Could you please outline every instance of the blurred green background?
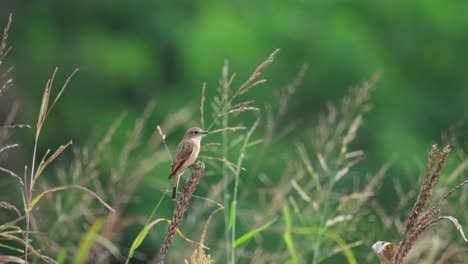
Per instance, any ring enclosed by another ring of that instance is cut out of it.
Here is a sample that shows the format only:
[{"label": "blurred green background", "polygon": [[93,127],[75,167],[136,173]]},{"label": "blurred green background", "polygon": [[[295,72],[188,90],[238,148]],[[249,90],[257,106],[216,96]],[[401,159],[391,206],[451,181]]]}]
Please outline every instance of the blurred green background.
[{"label": "blurred green background", "polygon": [[[365,127],[373,127],[363,137],[369,157],[385,160],[394,155],[407,158],[427,150],[431,141],[438,139],[442,130],[466,117],[466,104],[468,100],[468,76],[465,72],[468,66],[468,30],[467,1],[420,1],[135,1],[13,1],[2,0],[0,8],[2,21],[6,22],[8,13],[13,11],[14,21],[9,42],[13,48],[7,62],[15,66],[16,85],[15,92],[20,94],[23,104],[32,110],[38,108],[43,87],[55,66],[60,68],[60,80],[75,68],[80,70],[59,107],[68,111],[59,111],[60,134],[81,142],[89,137],[89,131],[109,125],[111,120],[124,110],[136,117],[151,97],[158,102],[158,115],[165,116],[185,104],[198,103],[202,82],[207,81],[208,88],[216,86],[224,59],[229,59],[232,70],[243,80],[273,49],[282,48],[277,60],[268,71],[268,90],[272,91],[293,79],[301,64],[308,63],[310,68],[293,104],[293,115],[304,118],[306,127],[315,118],[318,111],[325,109],[326,102],[343,96],[349,87],[357,85],[371,76],[373,72],[381,70],[383,74],[374,97],[374,110],[367,120]],[[272,92],[257,92],[257,99],[261,104],[272,98]],[[32,123],[33,115],[24,119]],[[51,139],[56,139],[58,135],[49,134]]]},{"label": "blurred green background", "polygon": [[[323,0],[285,1],[126,1],[122,0],[106,1],[24,1],[0,0],[0,24],[5,25],[9,12],[14,13],[9,43],[12,49],[4,63],[14,66],[15,86],[1,102],[7,106],[12,98],[18,98],[21,103],[19,122],[34,124],[45,84],[55,66],[60,67],[56,84],[61,84],[75,68],[80,68],[50,118],[42,139],[42,148],[61,144],[72,138],[75,145],[85,145],[92,136],[103,133],[123,110],[133,119],[139,116],[148,102],[153,98],[157,105],[154,125],[184,105],[198,106],[203,81],[207,82],[207,98],[215,93],[224,60],[228,58],[232,71],[237,72],[240,84],[276,47],[282,50],[264,75],[269,80],[265,87],[253,91],[253,97],[261,107],[274,98],[274,92],[293,79],[303,63],[310,65],[304,81],[291,103],[289,117],[304,120],[296,136],[303,130],[316,124],[318,112],[325,110],[327,102],[339,100],[350,88],[358,85],[377,71],[383,72],[373,97],[373,110],[366,119],[357,144],[367,152],[366,171],[375,171],[389,159],[397,160],[393,175],[402,176],[405,167],[414,166],[415,160],[424,160],[431,144],[440,141],[441,132],[466,119],[468,96],[468,29],[468,1],[370,1],[327,1]],[[173,147],[183,131],[177,131],[176,136],[167,140]],[[33,130],[24,139],[27,147],[33,142]],[[123,125],[132,127],[132,121]],[[199,120],[196,112],[194,124]],[[381,196],[386,197],[385,187]]]}]

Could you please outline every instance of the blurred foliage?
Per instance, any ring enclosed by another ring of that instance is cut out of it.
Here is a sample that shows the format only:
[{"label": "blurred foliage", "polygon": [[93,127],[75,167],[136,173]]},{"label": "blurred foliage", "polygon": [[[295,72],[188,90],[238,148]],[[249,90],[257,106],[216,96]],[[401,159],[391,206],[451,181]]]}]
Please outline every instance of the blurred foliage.
[{"label": "blurred foliage", "polygon": [[[119,149],[127,139],[128,132],[151,99],[156,100],[156,109],[143,133],[149,137],[163,120],[186,106],[193,106],[193,119],[167,139],[170,149],[174,149],[185,128],[199,124],[198,106],[202,84],[207,81],[207,99],[214,96],[224,60],[229,60],[230,68],[237,72],[236,85],[247,78],[257,64],[278,47],[282,50],[265,74],[269,82],[260,89],[253,90],[250,96],[262,107],[276,99],[279,89],[293,79],[303,63],[310,65],[304,81],[290,104],[286,119],[302,119],[302,124],[290,137],[305,137],[304,131],[317,124],[317,113],[326,109],[327,102],[339,100],[352,87],[367,79],[376,71],[382,71],[382,77],[373,96],[373,110],[366,119],[356,144],[366,150],[367,160],[358,166],[364,175],[376,170],[388,160],[396,161],[390,170],[405,183],[405,175],[418,175],[419,168],[415,168],[433,141],[438,141],[442,132],[466,119],[468,96],[468,76],[465,72],[468,67],[468,30],[467,1],[348,1],[301,0],[285,1],[179,1],[92,1],[25,1],[1,0],[0,5],[0,25],[4,24],[10,11],[15,16],[9,40],[12,49],[3,63],[14,66],[15,86],[0,102],[0,116],[5,116],[13,97],[21,101],[20,123],[35,124],[43,87],[56,66],[60,68],[56,83],[62,83],[75,68],[79,70],[44,129],[41,151],[70,139],[79,147],[98,140],[120,114],[126,111],[127,117],[112,142],[114,149]],[[28,160],[34,135],[32,129],[16,132],[24,146],[21,160]],[[382,188],[378,198],[390,207],[394,190]],[[169,161],[155,170],[158,179],[163,180],[170,165]],[[142,204],[130,209],[148,214],[153,204]],[[153,203],[157,200],[145,186],[141,195]],[[280,152],[292,142],[284,140],[271,149]],[[265,170],[274,174],[280,164]],[[392,186],[392,179],[385,179],[384,186]],[[18,169],[25,165],[17,161]]]},{"label": "blurred foliage", "polygon": [[[56,65],[68,72],[77,67],[81,70],[61,107],[66,109],[58,119],[64,131],[76,140],[84,140],[89,136],[80,132],[103,125],[124,110],[137,115],[150,97],[158,101],[158,115],[174,112],[180,105],[198,102],[201,84],[206,80],[209,86],[214,86],[224,59],[228,59],[239,76],[244,76],[268,53],[279,47],[282,51],[277,62],[269,72],[271,92],[294,75],[302,63],[309,63],[311,67],[294,107],[293,116],[300,116],[307,120],[324,107],[326,101],[341,97],[348,87],[358,84],[377,70],[383,70],[383,77],[375,97],[376,108],[367,126],[376,128],[364,138],[371,156],[377,159],[386,159],[395,153],[404,158],[412,157],[414,151],[426,151],[428,142],[439,137],[441,131],[465,117],[465,104],[468,97],[468,77],[464,72],[468,62],[465,48],[468,44],[468,18],[465,13],[468,4],[463,0],[448,4],[442,1],[264,1],[197,1],[188,3],[184,1],[136,1],[131,4],[126,1],[3,1],[1,6],[3,22],[9,12],[14,12],[15,20],[10,40],[13,50],[9,58],[15,66],[16,82],[25,103],[38,104],[36,99],[41,92],[43,84]],[[268,102],[273,93],[257,92],[257,101]],[[400,152],[399,145],[410,151]],[[87,119],[77,119],[78,114]]]}]

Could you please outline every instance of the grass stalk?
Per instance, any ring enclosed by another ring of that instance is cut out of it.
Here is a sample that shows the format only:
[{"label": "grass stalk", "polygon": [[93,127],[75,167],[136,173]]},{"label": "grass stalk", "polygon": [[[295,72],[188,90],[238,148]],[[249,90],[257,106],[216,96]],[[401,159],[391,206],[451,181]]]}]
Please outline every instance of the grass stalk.
[{"label": "grass stalk", "polygon": [[[213,125],[218,122],[218,118],[222,117],[221,123],[221,127],[227,127],[229,123],[229,115],[224,114],[229,108],[231,104],[231,100],[227,100],[228,92],[233,79],[236,74],[232,75],[231,79],[228,79],[229,70],[228,61],[226,60],[223,66],[222,71],[221,84],[223,89],[223,93],[221,97],[221,101],[220,105],[222,109],[220,111],[213,120],[208,128],[209,131]],[[223,162],[222,165],[223,189],[223,200],[224,208],[230,208],[229,201],[229,191],[228,187],[229,183],[229,179],[228,175],[230,172],[228,168],[226,163]],[[224,213],[225,230],[224,228],[225,236],[226,263],[229,263],[232,240],[230,245],[229,241],[230,215],[230,210],[225,210]],[[222,148],[221,153],[224,160],[228,160],[229,147],[228,130],[221,131]],[[202,91],[202,103],[204,106],[204,99],[205,88]]]},{"label": "grass stalk", "polygon": [[259,123],[259,117],[255,122],[247,133],[244,140],[243,144],[241,148],[236,167],[235,178],[234,184],[233,197],[230,210],[230,223],[232,223],[231,230],[231,264],[237,263],[235,261],[235,251],[236,229],[236,225],[237,203],[240,173],[242,167],[242,163],[244,159],[246,150],[248,146],[249,141],[254,131],[257,127]]},{"label": "grass stalk", "polygon": [[[229,177],[226,176],[230,173],[228,169],[227,164],[223,162],[222,165],[222,170],[224,190],[223,197],[224,204],[224,208],[229,208],[229,210],[224,210],[225,231],[225,235],[226,259],[226,263],[229,263],[229,252],[234,250],[231,246],[233,242],[231,238],[231,245],[229,242],[229,231],[230,215],[229,195],[229,191],[228,187],[229,183]],[[228,141],[228,131],[222,131],[222,155],[223,159],[227,159],[229,142]],[[228,120],[229,116],[225,115],[222,121],[222,127],[226,127],[228,124]],[[231,261],[232,257],[233,252],[231,252]]]},{"label": "grass stalk", "polygon": [[314,244],[314,253],[312,263],[314,264],[318,264],[320,259],[320,245],[324,230],[326,230],[325,226],[328,218],[328,216],[329,196],[333,189],[335,182],[336,182],[335,177],[332,177],[332,179],[325,193],[326,197],[324,202],[323,209],[320,213],[320,220],[319,229],[320,231],[318,232],[316,240]]}]

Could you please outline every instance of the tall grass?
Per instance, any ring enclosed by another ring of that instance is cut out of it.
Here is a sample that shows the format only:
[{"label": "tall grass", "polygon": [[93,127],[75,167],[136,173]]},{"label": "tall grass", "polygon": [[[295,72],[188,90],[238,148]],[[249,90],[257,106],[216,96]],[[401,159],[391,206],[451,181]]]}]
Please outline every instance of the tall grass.
[{"label": "tall grass", "polygon": [[[69,76],[51,104],[50,103],[50,99],[53,83],[58,69],[56,68],[51,78],[47,82],[42,99],[37,122],[33,152],[29,179],[27,178],[26,171],[24,177],[24,191],[23,196],[25,201],[24,208],[26,221],[25,232],[25,239],[26,243],[29,243],[30,225],[33,215],[32,214],[33,210],[40,200],[49,194],[64,190],[77,189],[85,192],[94,197],[112,212],[116,213],[114,209],[104,201],[101,197],[91,190],[85,187],[77,185],[68,185],[51,188],[45,190],[38,195],[34,195],[36,187],[37,181],[49,165],[68,147],[73,143],[70,141],[66,144],[59,147],[53,154],[49,156],[50,149],[47,150],[36,169],[36,161],[38,154],[37,150],[42,129],[47,117],[65,90],[72,77],[77,71],[76,70]],[[29,247],[25,245],[25,262],[28,262],[28,251]]]},{"label": "tall grass", "polygon": [[[255,102],[253,100],[240,99],[240,102],[235,102],[239,97],[247,93],[257,86],[267,81],[264,79],[257,80],[262,73],[273,61],[280,49],[276,49],[263,63],[261,63],[246,81],[233,91],[232,86],[236,74],[230,74],[227,61],[223,68],[221,81],[218,90],[218,94],[214,97],[212,105],[213,114],[213,120],[208,129],[209,130],[215,125],[221,128],[214,131],[216,133],[221,133],[222,140],[221,143],[222,148],[220,154],[221,160],[226,161],[232,148],[230,132],[247,129],[239,124],[231,125],[231,116],[237,114],[245,112],[257,112],[261,109],[251,105]],[[239,185],[243,162],[248,148],[252,143],[251,137],[259,124],[259,116],[248,130],[242,136],[240,149],[235,165],[231,162],[223,162],[222,167],[222,175],[224,186],[224,207],[230,209],[225,211],[224,223],[225,237],[230,237],[230,244],[226,238],[226,253],[230,251],[230,257],[225,260],[236,264],[236,241],[237,235],[236,231],[237,221],[237,209]],[[204,123],[203,119],[205,97],[204,95],[205,85],[202,91],[202,101],[201,106],[202,124]],[[233,176],[234,184],[232,191],[229,190],[229,185]]]},{"label": "tall grass", "polygon": [[[452,242],[459,233],[463,239],[462,218],[438,213],[445,208],[451,212],[464,205],[466,190],[456,191],[466,184],[467,150],[451,132],[445,139],[453,148],[457,158],[452,165],[455,169],[441,177],[443,168],[448,161],[449,148],[444,148],[436,159],[438,150],[435,145],[431,151],[420,193],[405,190],[398,181],[394,182],[399,212],[395,216],[375,199],[386,175],[396,161],[384,163],[377,172],[362,173],[357,167],[367,155],[356,140],[372,106],[371,97],[379,78],[378,73],[362,84],[354,88],[340,101],[324,105],[325,111],[318,114],[316,123],[296,118],[290,111],[308,69],[307,65],[301,66],[290,82],[280,86],[268,83],[263,77],[278,54],[277,49],[254,69],[252,74],[238,84],[239,77],[232,73],[227,61],[222,67],[220,81],[213,97],[207,97],[211,88],[204,83],[201,90],[200,110],[200,125],[211,132],[204,141],[197,165],[189,176],[181,200],[175,205],[167,197],[168,177],[152,177],[169,170],[170,153],[178,140],[173,133],[194,124],[196,109],[190,106],[184,107],[160,120],[155,119],[156,102],[150,101],[141,115],[133,121],[124,110],[107,129],[84,146],[71,146],[71,140],[52,151],[40,152],[42,133],[50,113],[66,93],[66,89],[76,71],[69,76],[54,97],[53,87],[58,72],[56,68],[46,85],[36,121],[32,158],[21,174],[1,162],[0,172],[15,180],[23,197],[23,209],[12,202],[0,201],[0,210],[8,211],[13,218],[0,224],[1,247],[0,262],[101,263],[179,263],[183,261],[193,264],[220,263],[375,263],[376,257],[369,253],[368,247],[375,237],[393,239],[396,228],[402,235],[400,243],[381,242],[374,247],[382,263],[409,263],[419,258],[442,264],[465,256],[464,247]],[[0,162],[6,153],[23,146],[10,142],[11,130],[31,127],[15,123],[16,113],[22,109],[14,105],[0,130]],[[0,75],[0,97],[12,86],[11,68],[5,68]],[[5,28],[0,48],[0,68],[9,49],[6,42],[12,18]],[[251,93],[256,88],[275,95],[269,102],[255,101]],[[426,242],[437,238],[444,242],[431,257],[423,255],[432,244]],[[441,226],[443,231],[434,232],[429,226],[446,220],[454,224],[457,229],[452,235],[448,225]],[[151,204],[155,199],[153,212],[139,211],[136,205]],[[58,163],[57,158],[71,150],[71,161]],[[428,210],[423,211],[433,195],[439,197]],[[159,227],[161,223],[168,223],[166,233]],[[224,209],[223,219],[215,214]],[[132,122],[131,129],[126,129],[126,122]],[[125,138],[120,145],[117,136]],[[149,190],[151,198],[145,195]]]},{"label": "tall grass", "polygon": [[[57,72],[57,67],[51,77],[47,82],[42,99],[37,120],[35,138],[33,147],[31,164],[29,173],[26,165],[23,180],[15,173],[5,169],[2,171],[7,171],[13,176],[17,178],[22,186],[23,207],[24,215],[21,215],[19,210],[15,209],[16,207],[6,202],[2,202],[4,208],[14,209],[18,213],[19,219],[25,218],[25,227],[24,232],[18,227],[6,224],[5,230],[13,228],[24,233],[24,240],[14,236],[8,236],[8,232],[2,233],[8,237],[7,240],[13,240],[24,245],[24,263],[28,263],[30,253],[47,262],[54,262],[53,259],[40,253],[31,246],[31,223],[33,219],[33,211],[44,197],[52,193],[64,190],[77,189],[87,193],[95,198],[111,211],[116,211],[100,197],[96,193],[85,187],[77,185],[67,185],[47,189],[36,195],[35,193],[38,180],[50,164],[68,147],[73,143],[71,141],[61,146],[49,156],[51,152],[49,148],[37,165],[38,149],[40,135],[43,127],[48,116],[65,90],[69,82],[77,70],[74,71],[67,79],[51,104],[50,101],[51,93],[54,80]],[[8,33],[12,20],[11,14],[9,22],[5,28],[3,38],[0,47],[0,57],[3,59],[7,52],[5,52]],[[5,92],[12,82],[10,78],[2,85],[1,96]],[[5,150],[11,147],[11,145],[1,149]],[[15,127],[10,125],[8,128]],[[19,261],[15,257],[15,261]]]}]

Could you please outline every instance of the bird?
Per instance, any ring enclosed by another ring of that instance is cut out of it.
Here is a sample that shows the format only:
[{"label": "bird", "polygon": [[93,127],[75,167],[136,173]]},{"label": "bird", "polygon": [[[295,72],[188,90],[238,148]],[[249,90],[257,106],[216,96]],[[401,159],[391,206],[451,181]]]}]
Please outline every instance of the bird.
[{"label": "bird", "polygon": [[173,177],[173,186],[172,199],[175,200],[178,186],[180,178],[185,171],[191,166],[192,166],[197,158],[200,151],[200,146],[201,140],[204,135],[208,134],[208,131],[204,131],[203,129],[197,127],[193,127],[187,130],[182,140],[179,144],[176,150],[176,153],[173,159],[170,173],[169,178]]}]

